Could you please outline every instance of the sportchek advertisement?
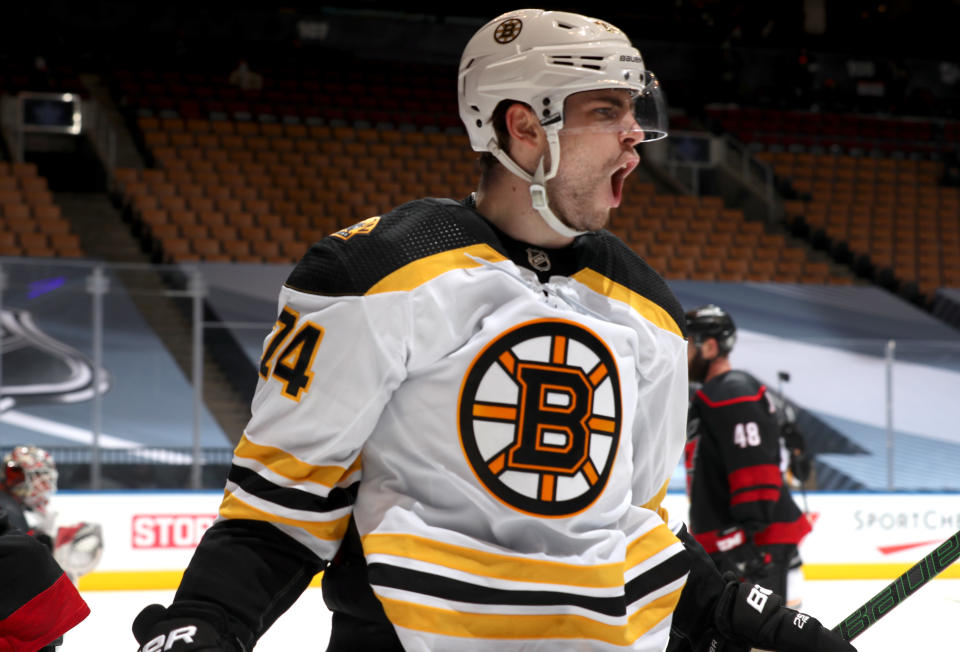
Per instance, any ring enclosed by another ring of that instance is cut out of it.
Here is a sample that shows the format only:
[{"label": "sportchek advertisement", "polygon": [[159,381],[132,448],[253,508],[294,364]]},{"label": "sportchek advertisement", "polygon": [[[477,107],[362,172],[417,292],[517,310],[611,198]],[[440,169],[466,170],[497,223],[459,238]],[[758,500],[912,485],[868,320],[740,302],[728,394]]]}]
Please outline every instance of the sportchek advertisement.
[{"label": "sportchek advertisement", "polygon": [[[960,529],[960,494],[810,493],[805,497],[795,496],[801,508],[806,508],[814,528],[801,545],[806,579],[893,579]],[[102,525],[104,552],[96,568],[78,580],[81,590],[163,589],[176,587],[198,541],[215,520],[222,492],[61,492],[50,501],[58,524],[90,522]],[[684,493],[668,493],[663,504],[673,518],[685,519],[688,503]],[[960,578],[960,566],[948,567],[940,577]]]}]

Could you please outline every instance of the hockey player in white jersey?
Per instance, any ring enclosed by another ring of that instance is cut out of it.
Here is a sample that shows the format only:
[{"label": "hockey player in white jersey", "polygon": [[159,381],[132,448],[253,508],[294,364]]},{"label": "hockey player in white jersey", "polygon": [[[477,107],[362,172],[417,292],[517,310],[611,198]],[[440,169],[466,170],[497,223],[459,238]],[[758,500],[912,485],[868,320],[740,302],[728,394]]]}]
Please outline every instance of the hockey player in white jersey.
[{"label": "hockey player in white jersey", "polygon": [[235,452],[218,520],[203,537],[170,607],[149,605],[133,623],[142,652],[247,651],[322,569],[324,599],[334,614],[328,650],[502,651],[507,650],[665,650],[670,638],[695,650],[754,645],[791,651],[849,652],[854,649],[807,617],[779,607],[777,595],[724,580],[682,527],[670,528],[660,503],[684,445],[687,397],[684,311],[657,272],[603,228],[638,160],[637,145],[666,135],[658,84],[622,31],[605,22],[576,14],[527,9],[503,14],[480,29],[464,48],[458,82],[460,112],[474,150],[486,153],[478,192],[463,201],[422,198],[333,234],[313,245],[283,285],[277,324],[265,341],[251,419]]}]

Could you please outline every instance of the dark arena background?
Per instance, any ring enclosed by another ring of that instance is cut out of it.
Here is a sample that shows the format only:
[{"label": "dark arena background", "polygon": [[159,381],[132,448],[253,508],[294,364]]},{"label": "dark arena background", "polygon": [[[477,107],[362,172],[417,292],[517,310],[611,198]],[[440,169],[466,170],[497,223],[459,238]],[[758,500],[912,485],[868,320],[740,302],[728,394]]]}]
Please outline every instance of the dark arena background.
[{"label": "dark arena background", "polygon": [[[98,496],[129,500],[136,520],[170,510],[182,517],[215,512],[234,448],[247,421],[263,342],[275,324],[278,288],[312,241],[422,196],[463,198],[476,189],[479,167],[457,113],[456,80],[460,51],[477,28],[514,5],[409,3],[199,2],[135,3],[20,2],[4,8],[0,40],[0,450],[31,443],[50,450],[57,464],[62,514],[79,516]],[[920,556],[921,548],[904,548],[892,559],[879,549],[919,542],[934,546],[960,526],[960,151],[960,0],[786,0],[775,2],[716,0],[652,0],[592,6],[547,6],[594,15],[626,31],[662,84],[669,106],[670,138],[640,147],[641,161],[607,227],[661,273],[686,309],[714,302],[732,313],[740,335],[732,362],[759,377],[773,395],[793,406],[813,460],[812,474],[794,493],[835,537],[855,531],[873,557],[833,556],[828,538],[808,550],[811,603],[836,622]],[[181,571],[203,521],[186,519],[104,529],[130,555],[104,562],[81,589],[106,593],[144,587],[168,595],[170,577],[153,584],[141,574]],[[956,609],[957,583],[948,568],[941,591],[925,609]],[[171,543],[155,557],[138,557],[137,531]],[[93,624],[65,640],[64,651],[93,649]],[[864,650],[886,650],[882,621],[864,639]],[[679,466],[669,487],[674,500],[683,501],[684,472]],[[115,641],[134,649],[128,626],[139,600]],[[848,580],[864,580],[862,592],[842,594]],[[131,585],[115,574],[140,571]],[[202,498],[204,506],[164,502]]]}]

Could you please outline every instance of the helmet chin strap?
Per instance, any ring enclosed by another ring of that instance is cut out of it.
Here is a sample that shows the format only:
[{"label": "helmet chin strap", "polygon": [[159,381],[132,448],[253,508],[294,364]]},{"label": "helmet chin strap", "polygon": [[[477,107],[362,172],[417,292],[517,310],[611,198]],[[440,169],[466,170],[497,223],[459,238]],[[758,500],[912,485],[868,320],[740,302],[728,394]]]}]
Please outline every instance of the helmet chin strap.
[{"label": "helmet chin strap", "polygon": [[535,172],[532,176],[522,168],[493,140],[488,144],[488,150],[513,174],[530,183],[530,190],[532,206],[550,228],[561,236],[573,238],[588,232],[573,229],[566,225],[555,215],[550,207],[545,183],[556,175],[559,163],[560,153],[558,130],[554,125],[545,127],[551,162],[550,171],[544,172],[544,156],[540,160]]}]

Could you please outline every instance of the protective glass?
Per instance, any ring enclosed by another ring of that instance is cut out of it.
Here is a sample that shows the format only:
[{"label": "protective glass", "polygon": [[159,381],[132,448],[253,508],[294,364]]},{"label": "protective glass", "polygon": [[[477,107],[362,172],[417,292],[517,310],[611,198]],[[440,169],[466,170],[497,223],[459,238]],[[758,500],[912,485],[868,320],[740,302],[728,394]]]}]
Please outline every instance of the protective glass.
[{"label": "protective glass", "polygon": [[617,107],[610,105],[608,115],[602,119],[593,117],[593,123],[586,126],[578,125],[568,125],[565,116],[565,124],[559,133],[564,134],[599,133],[603,132],[628,133],[636,134],[641,142],[650,142],[665,138],[668,134],[668,119],[665,99],[659,81],[652,72],[646,71],[643,91],[633,97],[629,109],[625,105]]}]

